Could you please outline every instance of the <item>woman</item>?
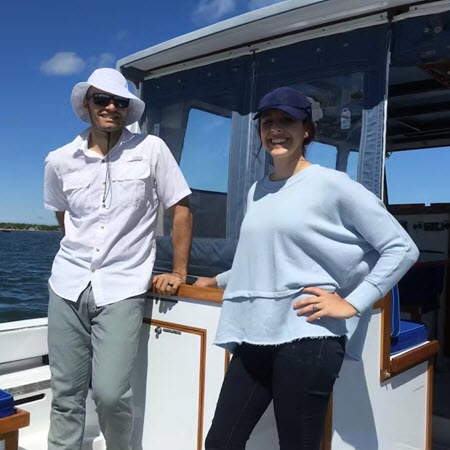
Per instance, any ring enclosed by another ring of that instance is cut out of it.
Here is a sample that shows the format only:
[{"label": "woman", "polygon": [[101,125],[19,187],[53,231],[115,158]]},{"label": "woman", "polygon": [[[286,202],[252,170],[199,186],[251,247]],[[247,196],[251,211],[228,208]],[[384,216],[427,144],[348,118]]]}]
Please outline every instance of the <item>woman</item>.
[{"label": "woman", "polygon": [[[226,288],[216,342],[233,353],[218,402],[214,419],[206,440],[205,450],[243,450],[251,432],[269,404],[273,400],[281,450],[319,450],[328,400],[341,367],[349,332],[356,321],[367,325],[374,302],[386,294],[418,258],[418,250],[405,231],[387,211],[381,201],[359,184],[351,180],[346,174],[309,163],[305,158],[305,146],[313,140],[316,131],[311,116],[311,104],[305,96],[292,88],[281,87],[261,98],[256,116],[261,142],[273,159],[274,169],[271,174],[253,185],[248,194],[246,214],[242,224],[239,241],[231,270],[212,278],[200,278],[196,285]],[[361,333],[355,333],[357,343],[347,346],[347,352],[357,358],[362,344]]]}]

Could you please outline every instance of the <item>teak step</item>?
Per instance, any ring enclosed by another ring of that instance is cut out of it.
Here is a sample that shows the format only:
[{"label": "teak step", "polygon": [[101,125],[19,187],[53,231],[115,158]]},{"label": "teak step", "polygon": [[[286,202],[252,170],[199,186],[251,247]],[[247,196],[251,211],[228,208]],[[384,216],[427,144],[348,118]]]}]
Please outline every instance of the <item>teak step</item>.
[{"label": "teak step", "polygon": [[18,430],[28,426],[30,422],[30,412],[16,408],[15,414],[0,419],[0,441],[5,441],[5,450],[18,450]]}]

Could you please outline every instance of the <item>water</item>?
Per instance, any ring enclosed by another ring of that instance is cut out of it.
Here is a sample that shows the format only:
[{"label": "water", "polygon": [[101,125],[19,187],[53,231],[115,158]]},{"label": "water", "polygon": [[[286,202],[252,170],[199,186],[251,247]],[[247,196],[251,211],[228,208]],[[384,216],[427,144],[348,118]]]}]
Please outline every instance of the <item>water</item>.
[{"label": "water", "polygon": [[53,259],[59,247],[59,242],[63,235],[58,232],[22,231],[0,232],[0,322],[6,322],[47,316],[48,292],[47,284]]}]

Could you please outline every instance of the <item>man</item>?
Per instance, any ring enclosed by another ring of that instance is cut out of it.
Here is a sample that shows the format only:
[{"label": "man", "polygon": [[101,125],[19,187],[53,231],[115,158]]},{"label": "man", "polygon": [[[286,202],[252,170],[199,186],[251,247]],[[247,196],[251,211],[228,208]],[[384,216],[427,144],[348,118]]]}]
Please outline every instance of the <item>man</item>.
[{"label": "man", "polygon": [[45,206],[55,212],[59,223],[65,233],[53,264],[49,285],[48,339],[53,398],[48,449],[80,450],[82,445],[85,417],[85,402],[90,382],[101,428],[109,450],[128,450],[132,426],[132,411],[130,377],[143,317],[145,293],[150,286],[156,248],[154,235],[159,202],[172,214],[174,252],[173,273],[154,276],[153,287],[158,293],[173,294],[186,279],[191,237],[192,219],[187,198],[191,192],[167,146],[160,138],[130,133],[125,127],[139,120],[145,108],[144,102],[129,92],[126,80],[118,71],[111,69],[96,69],[85,83],[77,83],[72,92],[71,103],[79,118],[92,125],[72,142],[50,153],[46,159],[45,178]]}]

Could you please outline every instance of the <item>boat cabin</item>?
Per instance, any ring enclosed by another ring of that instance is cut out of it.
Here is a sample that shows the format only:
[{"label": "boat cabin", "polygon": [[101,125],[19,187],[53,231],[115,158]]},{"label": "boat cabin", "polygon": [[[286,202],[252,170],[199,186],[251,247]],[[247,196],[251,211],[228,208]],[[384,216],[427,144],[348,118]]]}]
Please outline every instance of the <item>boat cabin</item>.
[{"label": "boat cabin", "polygon": [[[309,161],[345,172],[381,198],[421,249],[419,261],[392,292],[375,304],[361,361],[346,359],[330,403],[321,450],[450,450],[450,310],[449,269],[450,189],[443,190],[438,204],[425,204],[422,196],[411,198],[415,184],[425,193],[440,177],[424,163],[420,179],[410,180],[411,163],[418,154],[447,161],[450,150],[450,1],[372,0],[288,0],[187,34],[121,59],[117,65],[147,105],[139,130],[161,137],[171,149],[193,191],[194,236],[189,270],[191,283],[198,276],[213,276],[231,267],[249,187],[271,170],[270,161],[261,147],[253,118],[259,97],[278,86],[293,86],[311,98],[318,135],[307,151]],[[182,285],[177,296],[148,298],[133,384],[136,398],[133,449],[202,450],[230,355],[212,344],[219,315],[222,291],[188,285]],[[21,449],[42,450],[48,426],[49,374],[46,364],[46,323],[43,319],[0,327],[0,387],[14,393],[22,408],[31,412],[31,427],[21,432]],[[249,450],[279,449],[273,411],[270,407],[256,428],[247,446]],[[159,212],[156,272],[171,270],[172,257],[170,219],[163,211]],[[85,449],[105,449],[92,407],[89,402]],[[390,201],[401,183],[411,199],[401,204]],[[34,342],[33,346],[22,344],[14,352],[6,350],[11,342]]]}]

